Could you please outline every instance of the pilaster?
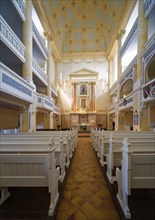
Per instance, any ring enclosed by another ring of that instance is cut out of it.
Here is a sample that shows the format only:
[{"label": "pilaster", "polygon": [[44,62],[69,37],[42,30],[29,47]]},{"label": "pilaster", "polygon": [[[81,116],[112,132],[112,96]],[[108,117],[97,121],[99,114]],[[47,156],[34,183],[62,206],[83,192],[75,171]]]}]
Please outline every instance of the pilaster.
[{"label": "pilaster", "polygon": [[30,121],[29,119],[30,123],[29,130],[31,132],[35,132],[36,130],[36,107],[37,99],[36,101],[37,98],[35,94],[33,94],[33,102],[31,106],[29,108],[29,113]]},{"label": "pilaster", "polygon": [[147,105],[148,104],[144,104],[143,108],[141,108],[140,115],[141,130],[142,131],[148,131],[149,129],[149,109]]},{"label": "pilaster", "polygon": [[21,132],[28,132],[29,130],[29,122],[28,124],[29,120],[28,108],[26,107],[24,108],[22,108],[20,116],[21,120],[20,119],[21,124],[20,128]]},{"label": "pilaster", "polygon": [[44,117],[44,125],[46,129],[53,129],[54,128],[53,124],[54,126],[53,116],[53,112],[49,112],[45,114]]},{"label": "pilaster", "polygon": [[120,114],[118,106],[116,106],[115,111],[115,130],[118,131],[119,129],[120,119],[119,121]]}]

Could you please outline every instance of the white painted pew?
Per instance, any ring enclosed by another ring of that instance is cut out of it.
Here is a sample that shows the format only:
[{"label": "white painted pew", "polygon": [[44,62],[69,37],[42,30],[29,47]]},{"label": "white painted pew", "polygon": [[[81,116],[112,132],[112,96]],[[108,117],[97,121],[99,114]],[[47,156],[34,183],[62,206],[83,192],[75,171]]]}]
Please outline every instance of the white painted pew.
[{"label": "white painted pew", "polygon": [[[122,143],[123,142],[122,138],[112,138],[112,136],[109,140],[109,152],[107,156],[107,171],[106,173],[110,183],[113,183],[113,181],[116,181],[116,177],[117,176],[113,175],[113,171],[114,167],[119,166],[121,166],[122,155],[121,151]],[[140,137],[135,137],[131,138],[130,136],[130,142],[132,147],[132,151],[134,152],[149,151],[150,153],[155,152],[155,139],[145,136],[144,138]]]},{"label": "white painted pew", "polygon": [[20,138],[27,138],[32,139],[37,138],[45,140],[43,139],[49,139],[54,136],[55,140],[61,137],[63,138],[63,144],[66,157],[66,167],[68,167],[70,163],[70,160],[72,156],[73,150],[71,148],[71,140],[70,135],[66,133],[66,135],[63,135],[63,133],[58,132],[54,134],[52,133],[47,132],[47,133],[43,131],[44,132],[39,131],[41,132],[29,133],[19,133],[15,135],[1,135],[1,139],[3,140],[4,139],[8,139],[6,140],[13,138],[13,139]]},{"label": "white painted pew", "polygon": [[9,147],[4,149],[0,148],[0,188],[1,192],[0,205],[10,196],[8,189],[8,187],[48,187],[48,191],[50,194],[50,204],[48,214],[50,216],[52,216],[56,207],[58,200],[59,196],[58,189],[58,180],[59,172],[58,167],[56,170],[55,159],[55,148],[51,146],[48,150],[48,144],[46,149],[39,145],[37,151],[35,146],[31,145],[28,149],[27,146],[23,148],[16,148],[12,149]]},{"label": "white painted pew", "polygon": [[68,144],[69,158],[72,158],[74,150],[75,150],[77,144],[76,135],[73,134],[75,133],[68,131],[51,131],[53,132],[49,131],[38,131],[34,133],[40,135],[44,135],[55,136],[53,137],[59,136],[57,137],[62,136],[64,138],[66,137],[68,140]]},{"label": "white painted pew", "polygon": [[119,202],[123,212],[126,218],[129,219],[131,218],[131,214],[130,209],[128,205],[128,196],[131,195],[132,189],[155,189],[155,151],[151,153],[145,149],[145,153],[143,150],[138,152],[132,152],[132,144],[129,143],[128,139],[125,138],[123,142],[122,153],[122,164],[121,171],[118,167],[116,170],[116,174],[118,185],[118,191],[117,198]]},{"label": "white painted pew", "polygon": [[[16,135],[20,135],[23,136],[21,135],[32,136],[38,136],[42,137],[45,136],[50,138],[51,137],[58,137],[62,136],[64,140],[68,142],[65,147],[66,154],[67,156],[69,151],[69,157],[68,159],[67,157],[67,160],[69,164],[69,159],[70,158],[71,159],[73,155],[73,153],[76,147],[77,143],[77,135],[75,131],[70,131],[72,132],[68,131],[39,131],[31,133],[25,132],[24,134],[24,132],[16,134]],[[68,164],[66,165],[70,166]]]},{"label": "white painted pew", "polygon": [[55,147],[56,165],[60,167],[60,174],[59,178],[60,182],[63,182],[64,179],[66,174],[65,167],[65,161],[66,159],[64,151],[63,140],[60,136],[60,138],[50,138],[35,136],[34,137],[26,136],[11,135],[11,137],[6,138],[8,139],[1,138],[1,149],[5,149],[5,147],[8,148],[8,147],[13,150],[14,149],[21,148],[25,148],[27,145],[27,148],[31,148],[31,144],[32,145],[38,149],[38,145],[41,145],[43,149],[49,147],[50,145]]},{"label": "white painted pew", "polygon": [[72,158],[73,154],[74,151],[77,145],[78,135],[77,129],[73,129],[75,130],[63,131],[36,131],[35,134],[44,135],[48,135],[46,134],[54,136],[58,135],[57,136],[63,135],[61,136],[65,137],[69,137],[70,138],[69,142],[69,146],[70,158]]},{"label": "white painted pew", "polygon": [[129,137],[132,141],[133,140],[137,138],[142,139],[140,140],[144,139],[144,142],[146,138],[149,139],[154,139],[155,141],[155,133],[153,132],[134,132],[132,131],[128,133],[123,131],[119,132],[110,132],[112,133],[105,131],[107,132],[98,132],[98,140],[97,144],[95,144],[98,157],[100,158],[100,162],[103,167],[108,162],[103,158],[105,158],[109,151],[109,141],[111,137],[112,137],[118,141],[120,138],[120,142],[122,142],[125,137]]},{"label": "white painted pew", "polygon": [[[7,136],[5,135],[1,136],[1,143],[6,143],[7,140],[7,143],[14,143],[12,142],[17,141],[21,143],[36,143],[34,142],[38,141],[43,144],[46,143],[51,143],[52,138],[54,138],[54,143],[56,147],[56,158],[60,153],[66,156],[65,161],[64,163],[66,167],[69,167],[70,161],[69,147],[69,143],[70,137],[66,137],[54,135],[55,136],[49,135],[38,135],[40,134],[31,135],[19,134],[21,135],[16,134],[18,135],[13,135]],[[60,147],[59,146],[60,142],[61,138],[63,142],[62,145],[64,146]],[[61,148],[61,152],[60,150]]]},{"label": "white painted pew", "polygon": [[92,144],[96,151],[98,152],[99,142],[98,143],[99,139],[98,140],[97,135],[98,137],[102,134],[105,134],[103,135],[104,137],[104,143],[108,143],[111,133],[113,133],[114,136],[121,135],[124,137],[126,137],[130,135],[132,138],[132,135],[143,135],[141,136],[146,135],[155,136],[155,132],[149,132],[151,131],[146,132],[142,132],[130,131],[121,131],[123,130],[117,131],[111,131],[96,129],[92,128],[91,131],[91,136]]}]

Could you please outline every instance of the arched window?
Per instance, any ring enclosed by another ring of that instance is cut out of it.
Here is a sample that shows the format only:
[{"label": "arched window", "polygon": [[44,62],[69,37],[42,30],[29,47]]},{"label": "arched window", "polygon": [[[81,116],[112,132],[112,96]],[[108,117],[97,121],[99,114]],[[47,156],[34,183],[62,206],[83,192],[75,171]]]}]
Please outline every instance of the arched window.
[{"label": "arched window", "polygon": [[123,98],[130,94],[133,90],[133,83],[132,79],[128,79],[123,85],[120,91],[120,98]]},{"label": "arched window", "polygon": [[155,55],[150,63],[149,67],[148,65],[148,70],[146,74],[147,74],[146,80],[147,79],[148,79],[147,82],[153,80],[155,77]]}]

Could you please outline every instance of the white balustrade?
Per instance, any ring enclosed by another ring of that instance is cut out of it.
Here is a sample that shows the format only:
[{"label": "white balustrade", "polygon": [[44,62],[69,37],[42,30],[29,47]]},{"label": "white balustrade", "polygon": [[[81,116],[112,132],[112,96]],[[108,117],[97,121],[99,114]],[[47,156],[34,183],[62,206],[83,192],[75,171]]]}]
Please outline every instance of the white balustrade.
[{"label": "white balustrade", "polygon": [[32,103],[33,101],[33,91],[34,87],[31,85],[25,80],[5,65],[4,64],[0,62],[0,82],[1,86],[0,90],[6,93],[16,97],[22,100],[24,100],[28,102],[28,103]]},{"label": "white balustrade", "polygon": [[45,83],[46,86],[47,84],[47,76],[44,72],[44,71],[39,65],[35,59],[33,57],[32,67],[33,71],[40,80]]},{"label": "white balustrade", "polygon": [[0,18],[0,38],[14,53],[19,57],[22,62],[25,62],[24,51],[25,53],[25,47],[24,45],[13,31],[1,15]]},{"label": "white balustrade", "polygon": [[26,9],[25,4],[23,0],[12,0],[12,2],[17,10],[23,21],[25,21],[25,7]]}]

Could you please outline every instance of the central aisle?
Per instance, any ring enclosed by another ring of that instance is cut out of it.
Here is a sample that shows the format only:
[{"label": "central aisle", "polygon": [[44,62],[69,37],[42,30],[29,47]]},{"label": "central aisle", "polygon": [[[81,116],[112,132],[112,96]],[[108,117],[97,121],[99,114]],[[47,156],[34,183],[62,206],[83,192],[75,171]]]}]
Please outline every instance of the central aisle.
[{"label": "central aisle", "polygon": [[61,201],[57,213],[56,220],[118,220],[120,219],[107,186],[106,182],[97,159],[90,142],[90,138],[86,138],[80,137],[82,138],[78,138],[78,145],[75,152],[65,186]]}]

